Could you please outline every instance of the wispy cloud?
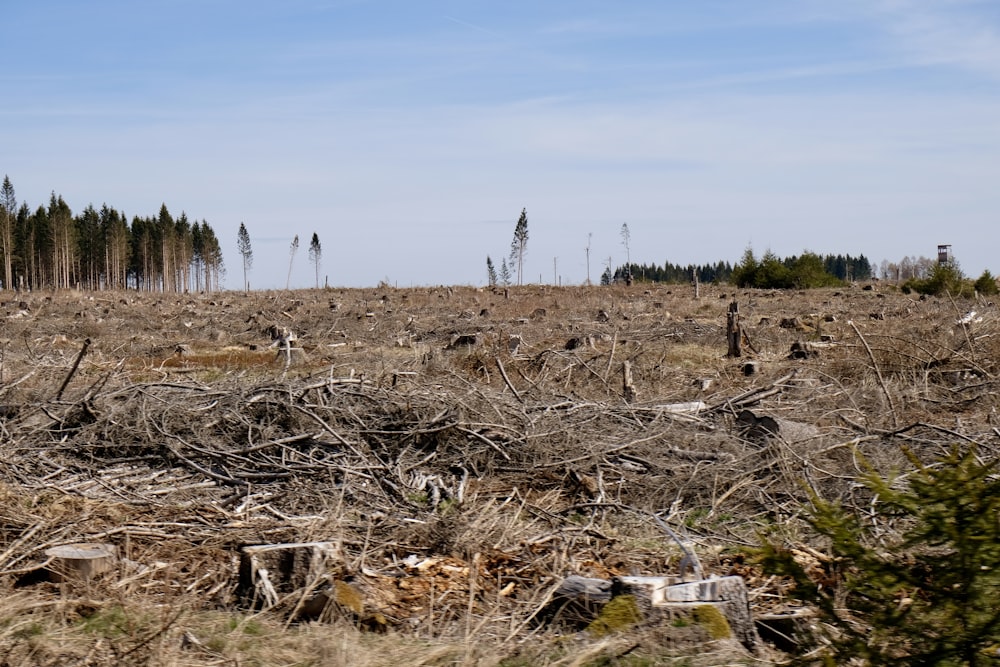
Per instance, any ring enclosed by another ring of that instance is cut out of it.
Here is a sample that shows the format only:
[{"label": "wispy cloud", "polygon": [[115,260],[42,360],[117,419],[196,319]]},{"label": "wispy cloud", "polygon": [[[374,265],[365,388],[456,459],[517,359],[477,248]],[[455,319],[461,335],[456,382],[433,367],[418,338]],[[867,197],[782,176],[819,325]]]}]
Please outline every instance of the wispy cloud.
[{"label": "wispy cloud", "polygon": [[481,26],[446,14],[443,18],[454,23],[489,36],[498,39],[503,39],[503,36],[496,32],[485,28]]},{"label": "wispy cloud", "polygon": [[885,0],[876,5],[890,35],[894,38],[896,47],[916,64],[958,66],[1000,79],[1000,10],[994,2],[977,2],[966,0]]},{"label": "wispy cloud", "polygon": [[[333,283],[376,284],[390,265],[400,284],[480,281],[486,254],[502,257],[519,211],[527,206],[532,226],[531,261],[547,268],[556,255],[567,282],[583,278],[583,249],[592,231],[594,258],[617,254],[621,221],[627,220],[648,261],[702,262],[737,258],[748,240],[779,252],[864,252],[876,259],[928,252],[944,220],[957,252],[965,242],[980,257],[962,256],[968,270],[995,260],[982,242],[1000,210],[996,156],[1000,151],[1000,103],[994,91],[1000,64],[1000,4],[951,0],[809,0],[600,3],[468,3],[406,3],[306,2],[277,5],[249,0],[250,10],[232,30],[217,6],[196,39],[179,29],[182,17],[160,7],[139,24],[118,16],[125,43],[88,41],[88,21],[109,19],[110,5],[95,19],[81,9],[51,44],[67,51],[0,75],[9,93],[0,109],[5,164],[22,198],[37,206],[55,189],[75,208],[104,200],[133,214],[154,214],[162,202],[214,225],[224,242],[243,218],[261,242],[273,245],[283,279],[291,235],[320,233]],[[36,37],[28,30],[0,43],[0,57],[31,52]],[[161,30],[151,41],[170,52],[149,54],[131,27]],[[901,221],[916,233],[901,238],[890,229]],[[42,10],[32,10],[34,25],[46,25]],[[267,252],[261,252],[259,276],[266,274]]]}]

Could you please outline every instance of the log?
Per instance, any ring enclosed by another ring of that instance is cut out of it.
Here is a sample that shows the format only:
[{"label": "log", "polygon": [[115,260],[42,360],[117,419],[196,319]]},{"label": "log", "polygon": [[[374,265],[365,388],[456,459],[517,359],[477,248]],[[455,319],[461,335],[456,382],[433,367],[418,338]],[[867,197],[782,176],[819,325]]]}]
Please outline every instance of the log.
[{"label": "log", "polygon": [[44,553],[51,561],[47,567],[54,581],[63,581],[72,580],[87,581],[98,575],[111,570],[115,567],[117,560],[117,551],[114,545],[102,543],[75,543],[48,548]]},{"label": "log", "polygon": [[656,408],[665,412],[675,414],[697,414],[708,409],[708,406],[702,401],[685,402],[657,405]]},{"label": "log", "polygon": [[553,595],[553,599],[576,600],[583,600],[601,602],[607,602],[611,597],[611,582],[604,579],[583,577],[576,575],[570,575],[563,580]]}]

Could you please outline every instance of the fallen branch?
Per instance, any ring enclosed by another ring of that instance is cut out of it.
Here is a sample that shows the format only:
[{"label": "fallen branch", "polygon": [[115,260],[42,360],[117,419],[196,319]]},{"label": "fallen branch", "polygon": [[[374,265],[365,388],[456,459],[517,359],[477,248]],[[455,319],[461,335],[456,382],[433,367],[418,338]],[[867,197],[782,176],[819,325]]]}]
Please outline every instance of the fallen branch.
[{"label": "fallen branch", "polygon": [[86,338],[83,343],[82,347],[75,360],[68,374],[56,394],[55,400],[61,400],[63,394],[66,388],[76,373],[82,360],[91,344],[91,338]]},{"label": "fallen branch", "polygon": [[495,357],[495,361],[503,379],[518,401],[523,403],[524,400],[512,383],[499,357]]}]

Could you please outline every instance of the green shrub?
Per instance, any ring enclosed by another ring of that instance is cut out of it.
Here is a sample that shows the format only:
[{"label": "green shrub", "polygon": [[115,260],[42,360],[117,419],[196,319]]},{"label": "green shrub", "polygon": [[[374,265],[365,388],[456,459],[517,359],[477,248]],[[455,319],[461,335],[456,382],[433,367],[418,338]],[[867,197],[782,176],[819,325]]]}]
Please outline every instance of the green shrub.
[{"label": "green shrub", "polygon": [[989,270],[985,270],[974,283],[974,288],[979,294],[989,296],[998,294],[999,291],[996,279],[993,277]]},{"label": "green shrub", "polygon": [[790,261],[790,279],[794,287],[799,289],[816,288],[840,285],[842,281],[826,270],[823,260],[819,255],[808,251]]},{"label": "green shrub", "polygon": [[768,249],[758,261],[752,250],[748,247],[740,261],[732,270],[731,281],[739,287],[749,287],[765,289],[783,289],[792,288],[803,289],[839,285],[842,281],[826,270],[823,259],[817,254],[806,251],[801,256],[782,259]]},{"label": "green shrub", "polygon": [[911,278],[902,285],[903,292],[908,294],[912,291],[923,295],[940,296],[948,295],[955,296],[971,296],[972,286],[964,277],[956,262],[935,265],[929,277],[923,279]]},{"label": "green shrub", "polygon": [[743,256],[733,269],[731,276],[731,280],[733,284],[739,287],[754,287],[757,279],[757,274],[759,263],[754,254],[752,248],[748,247],[745,251]]},{"label": "green shrub", "polygon": [[[908,454],[918,469],[901,479],[884,479],[871,473],[862,480],[877,498],[878,525],[855,510],[815,498],[807,518],[812,527],[829,541],[831,561],[823,583],[815,581],[787,548],[767,542],[761,551],[763,565],[769,572],[792,577],[797,585],[791,594],[814,606],[821,617],[819,627],[831,628],[826,664],[833,664],[902,665],[975,665],[998,664],[988,655],[1000,641],[1000,486],[996,461],[982,462],[973,448],[963,452],[956,448],[942,459],[927,467]],[[886,530],[890,526],[898,527],[900,532]]]}]

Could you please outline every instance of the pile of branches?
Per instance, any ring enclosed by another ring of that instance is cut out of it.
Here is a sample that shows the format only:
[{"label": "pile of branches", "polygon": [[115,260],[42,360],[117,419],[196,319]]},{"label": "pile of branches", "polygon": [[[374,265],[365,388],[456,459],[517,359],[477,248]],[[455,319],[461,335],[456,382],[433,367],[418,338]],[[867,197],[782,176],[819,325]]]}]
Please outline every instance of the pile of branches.
[{"label": "pile of branches", "polygon": [[[40,563],[45,547],[66,541],[124,540],[179,552],[177,544],[200,547],[197,568],[213,575],[181,586],[226,604],[235,576],[231,555],[249,543],[337,540],[353,570],[375,580],[437,556],[454,559],[454,568],[480,562],[497,595],[515,584],[509,603],[524,620],[540,607],[544,591],[567,571],[600,577],[632,571],[663,572],[681,556],[653,518],[668,524],[703,549],[754,547],[758,529],[796,521],[812,493],[874,515],[869,493],[854,482],[871,464],[883,470],[907,465],[896,444],[933,455],[956,441],[977,443],[987,455],[997,428],[991,422],[998,385],[996,321],[946,332],[882,330],[878,319],[867,326],[849,325],[841,342],[801,359],[762,358],[758,375],[744,377],[734,362],[718,391],[691,400],[628,400],[617,394],[617,347],[545,350],[525,358],[483,346],[389,380],[328,374],[281,379],[224,375],[212,381],[137,378],[118,364],[88,379],[71,356],[43,371],[47,381],[19,394],[18,381],[9,383],[0,410],[0,470],[9,495],[33,500],[4,503],[2,574],[19,574]],[[639,383],[652,380],[663,342],[652,333],[628,350]],[[44,517],[36,507],[56,493],[72,499],[75,516]],[[470,593],[439,613],[458,619],[467,611]],[[592,384],[586,399],[566,391],[571,376]],[[706,565],[722,575],[737,565],[721,556]],[[753,336],[784,334],[761,327]]]}]

